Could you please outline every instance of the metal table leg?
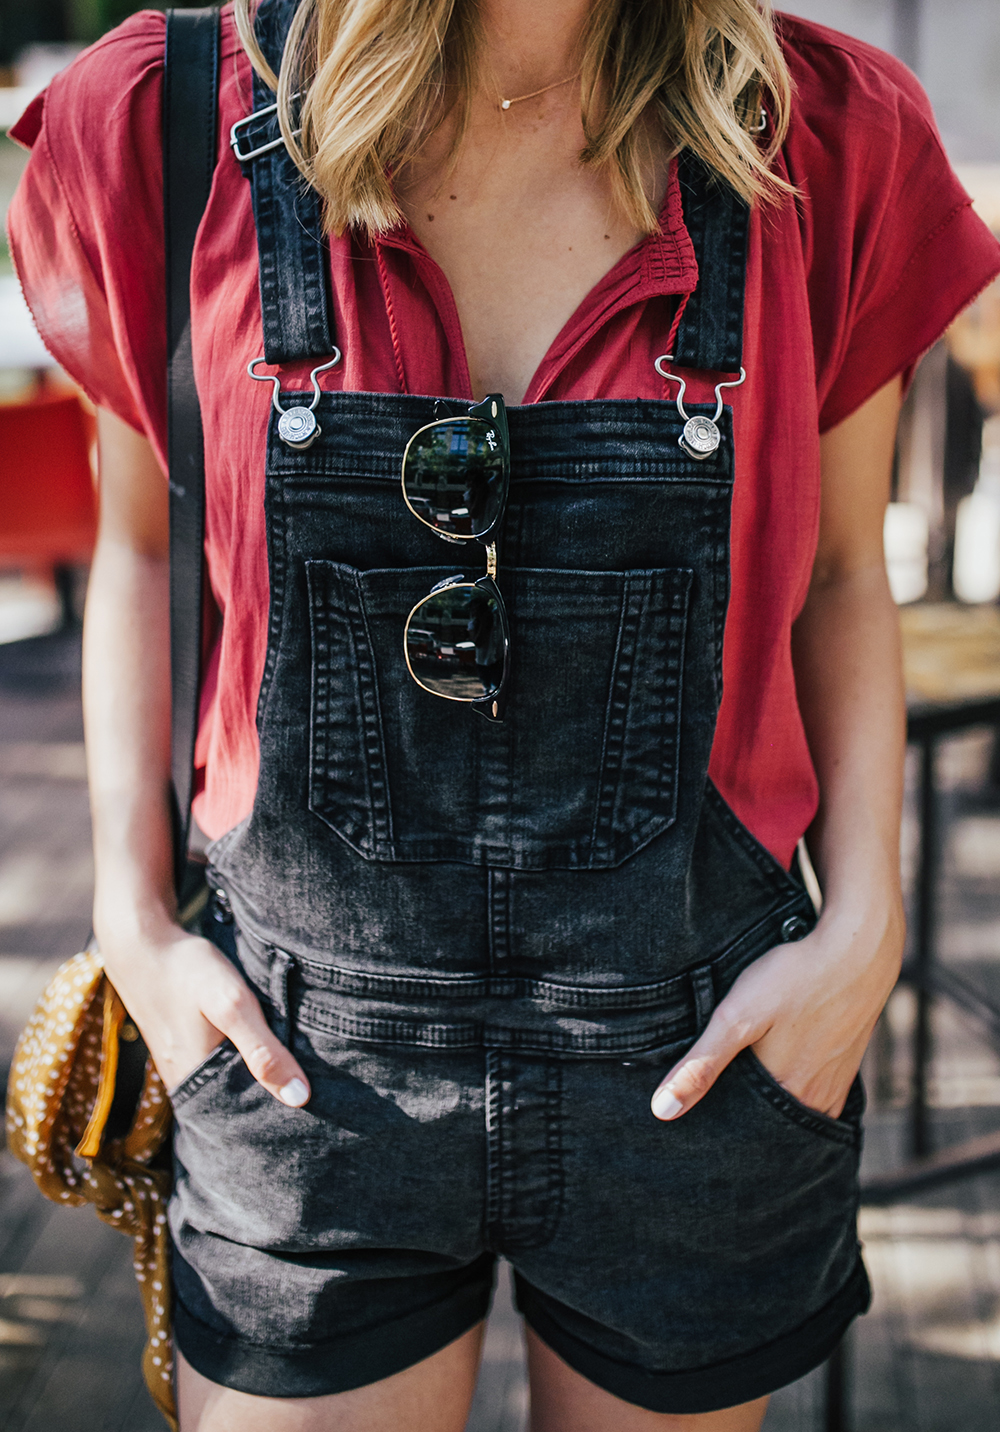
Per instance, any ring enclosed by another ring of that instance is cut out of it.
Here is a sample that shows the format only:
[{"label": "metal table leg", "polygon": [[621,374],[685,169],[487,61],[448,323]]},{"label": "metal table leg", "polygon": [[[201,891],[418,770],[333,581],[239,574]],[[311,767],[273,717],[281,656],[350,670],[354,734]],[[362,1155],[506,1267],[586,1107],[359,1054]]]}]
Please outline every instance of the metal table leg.
[{"label": "metal table leg", "polygon": [[850,1432],[848,1340],[849,1334],[845,1336],[827,1361],[825,1371],[825,1403],[823,1425],[823,1432]]},{"label": "metal table leg", "polygon": [[919,838],[916,891],[913,919],[913,979],[916,997],[916,1014],[913,1035],[912,1099],[910,1114],[910,1153],[912,1157],[925,1156],[933,1150],[928,1105],[928,1082],[932,1048],[932,1017],[933,997],[930,986],[936,943],[937,887],[940,852],[940,817],[936,775],[937,744],[934,736],[928,735],[920,745]]}]

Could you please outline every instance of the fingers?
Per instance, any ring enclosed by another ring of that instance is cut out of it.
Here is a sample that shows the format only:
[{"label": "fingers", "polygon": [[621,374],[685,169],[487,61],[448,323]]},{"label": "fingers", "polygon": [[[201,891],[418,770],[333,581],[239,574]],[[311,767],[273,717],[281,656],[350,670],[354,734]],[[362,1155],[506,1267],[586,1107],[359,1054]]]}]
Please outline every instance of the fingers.
[{"label": "fingers", "polygon": [[227,966],[205,994],[202,1004],[202,1013],[236,1047],[252,1076],[277,1099],[291,1107],[301,1107],[310,1099],[311,1091],[305,1073],[288,1049],[281,1044],[268,1025],[255,995],[231,967]]},{"label": "fingers", "polygon": [[664,1121],[676,1119],[699,1102],[713,1085],[721,1073],[742,1049],[754,1041],[758,1034],[743,1021],[732,1021],[724,1000],[715,1010],[704,1032],[684,1057],[666,1076],[652,1096],[651,1108],[655,1117]]}]

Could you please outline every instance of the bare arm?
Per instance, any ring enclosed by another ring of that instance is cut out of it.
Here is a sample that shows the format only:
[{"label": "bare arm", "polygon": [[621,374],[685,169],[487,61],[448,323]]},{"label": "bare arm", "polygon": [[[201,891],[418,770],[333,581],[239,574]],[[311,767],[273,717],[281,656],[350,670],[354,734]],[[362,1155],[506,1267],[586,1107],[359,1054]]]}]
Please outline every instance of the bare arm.
[{"label": "bare arm", "polygon": [[799,701],[821,792],[819,811],[809,834],[810,848],[824,892],[823,912],[815,930],[802,941],[774,948],[740,975],[689,1054],[669,1073],[654,1096],[654,1112],[661,1118],[675,1118],[696,1104],[739,1050],[751,1045],[768,1069],[803,1103],[836,1117],[840,1112],[875,1022],[899,972],[904,929],[899,874],[899,830],[905,738],[905,717],[898,619],[885,574],[882,534],[900,397],[898,378],[822,439],[822,495],[819,543],[808,598],[793,631],[793,656]]},{"label": "bare arm", "polygon": [[189,935],[176,924],[168,795],[170,724],[167,485],[149,443],[112,414],[98,413],[100,457],[100,524],[88,595],[84,642],[84,707],[96,866],[94,927],[108,974],[145,1038],[164,1081],[173,1088],[226,1036],[238,1047],[254,1077],[285,1103],[303,1104],[309,1094],[303,1070],[271,1033],[255,997],[229,961],[208,941]]}]

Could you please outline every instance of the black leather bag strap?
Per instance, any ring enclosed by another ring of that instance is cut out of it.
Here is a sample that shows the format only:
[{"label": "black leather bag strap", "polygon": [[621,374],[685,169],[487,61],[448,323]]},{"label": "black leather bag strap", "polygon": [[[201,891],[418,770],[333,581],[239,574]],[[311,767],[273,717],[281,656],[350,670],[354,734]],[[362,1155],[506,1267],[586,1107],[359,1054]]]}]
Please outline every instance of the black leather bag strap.
[{"label": "black leather bag strap", "polygon": [[171,769],[174,807],[175,881],[180,890],[185,871],[194,771],[194,750],[198,716],[201,659],[204,521],[204,456],[201,414],[194,376],[191,339],[190,274],[196,232],[208,200],[216,160],[219,41],[219,11],[214,8],[167,11],[163,111],[164,218],[166,266],[168,440],[170,531],[170,626],[172,709]]}]

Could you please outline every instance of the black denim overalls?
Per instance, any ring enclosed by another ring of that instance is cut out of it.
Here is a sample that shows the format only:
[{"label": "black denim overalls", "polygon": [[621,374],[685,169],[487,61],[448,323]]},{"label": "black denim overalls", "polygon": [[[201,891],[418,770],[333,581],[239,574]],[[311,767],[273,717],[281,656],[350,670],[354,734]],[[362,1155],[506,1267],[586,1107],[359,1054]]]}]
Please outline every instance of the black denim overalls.
[{"label": "black denim overalls", "polygon": [[[328,392],[316,410],[322,433],[306,452],[287,447],[269,420],[266,497],[271,603],[268,649],[259,702],[260,780],[252,816],[212,846],[210,859],[236,920],[240,964],[309,1072],[315,1093],[305,1111],[286,1111],[260,1092],[225,1047],[176,1092],[178,1191],[173,1208],[181,1347],[207,1375],[259,1393],[327,1392],[385,1375],[440,1347],[482,1315],[494,1253],[512,1259],[528,1319],[568,1362],[622,1397],[664,1410],[698,1411],[755,1397],[820,1361],[867,1296],[852,1226],[859,1094],[837,1122],[798,1106],[752,1057],[743,1055],[697,1112],[669,1127],[652,1120],[647,1103],[664,1066],[694,1037],[739,972],[777,942],[801,938],[815,920],[806,892],[735,818],[706,775],[720,697],[734,463],[731,410],[722,411],[719,450],[699,461],[678,445],[683,422],[673,400],[544,403],[509,410],[512,479],[497,576],[511,620],[513,678],[505,723],[497,725],[418,688],[402,652],[405,617],[438,580],[462,569],[480,576],[483,550],[449,549],[410,514],[400,493],[400,459],[410,435],[435,417],[433,396]],[[251,161],[268,360],[328,360],[334,342],[316,206],[280,147]],[[684,210],[702,275],[678,331],[675,364],[731,376],[740,364],[747,211],[685,161]],[[261,19],[276,64],[284,7]],[[249,1324],[239,1309],[250,1266],[260,1287]],[[256,1174],[240,1197],[212,1192],[239,1179],[246,1158]],[[267,118],[243,133],[244,152],[274,136]]]}]

